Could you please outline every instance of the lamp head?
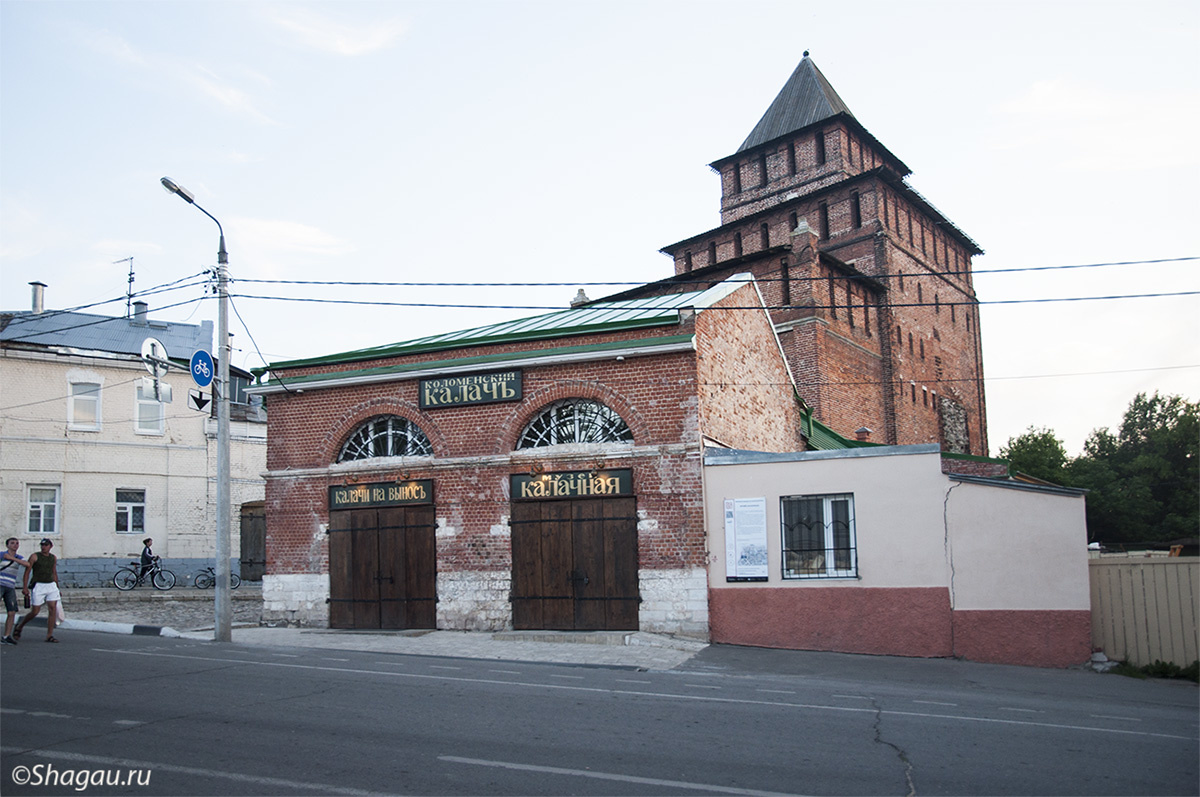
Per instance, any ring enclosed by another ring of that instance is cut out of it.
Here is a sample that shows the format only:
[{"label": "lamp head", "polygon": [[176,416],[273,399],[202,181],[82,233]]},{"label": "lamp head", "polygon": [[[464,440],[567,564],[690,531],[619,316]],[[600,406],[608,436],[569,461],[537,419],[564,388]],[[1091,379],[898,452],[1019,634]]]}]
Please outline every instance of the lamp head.
[{"label": "lamp head", "polygon": [[194,195],[181,186],[177,184],[168,177],[162,177],[160,181],[164,189],[169,193],[176,194],[190,204],[194,204]]}]

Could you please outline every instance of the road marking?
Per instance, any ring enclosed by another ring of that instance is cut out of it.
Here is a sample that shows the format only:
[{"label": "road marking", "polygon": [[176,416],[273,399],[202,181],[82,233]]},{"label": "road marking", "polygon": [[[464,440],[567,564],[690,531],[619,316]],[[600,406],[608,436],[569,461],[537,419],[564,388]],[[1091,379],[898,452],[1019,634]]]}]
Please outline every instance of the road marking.
[{"label": "road marking", "polygon": [[1090,717],[1096,718],[1132,722],[1142,722],[1141,718],[1137,718],[1108,715],[1096,715],[1094,714]]},{"label": "road marking", "polygon": [[999,707],[999,710],[1004,711],[1008,711],[1022,713],[1029,713],[1034,714],[1041,713],[1040,711],[1031,709],[1010,707]]},{"label": "road marking", "polygon": [[497,670],[493,669],[488,672],[503,674],[520,675],[521,673],[520,671],[502,670]]},{"label": "road marking", "polygon": [[950,702],[931,701],[919,700],[913,700],[914,703],[919,704],[936,705],[950,707],[955,707],[959,704]]},{"label": "road marking", "polygon": [[149,771],[153,773],[168,772],[192,776],[216,778],[277,788],[284,791],[303,790],[321,793],[351,795],[378,795],[382,793],[328,784],[298,781],[176,765],[160,762],[101,756],[95,756],[41,748],[0,747],[0,753],[11,755],[35,755],[36,757],[98,764],[113,767],[119,767]]},{"label": "road marking", "polygon": [[760,688],[755,691],[762,693],[783,694],[794,695],[798,693],[791,690],[782,690],[764,689]]},{"label": "road marking", "polygon": [[283,658],[300,658],[300,656],[296,654],[272,653],[272,655]]},{"label": "road marking", "polygon": [[613,781],[663,787],[741,795],[754,795],[764,797],[783,797],[788,793],[781,793],[690,782],[669,780],[602,772],[497,761],[492,761],[451,756],[438,756],[439,760],[447,762],[531,772]]},{"label": "road marking", "polygon": [[113,724],[129,726],[132,726],[144,724],[144,721],[128,720],[114,720]]},{"label": "road marking", "polygon": [[642,680],[620,679],[614,679],[619,683],[640,684],[644,685],[653,683],[649,680]]},{"label": "road marking", "polygon": [[871,700],[874,699],[868,696],[854,695],[834,694],[830,697],[837,698],[849,699],[866,700]]},{"label": "road marking", "polygon": [[715,685],[686,684],[683,686],[690,688],[699,689],[720,690],[722,687]]},{"label": "road marking", "polygon": [[182,659],[193,663],[199,660],[217,663],[241,664],[258,667],[262,666],[341,673],[355,675],[377,675],[400,679],[448,681],[507,686],[522,686],[534,689],[574,691],[601,694],[627,695],[641,698],[650,697],[661,699],[741,705],[760,705],[778,709],[787,708],[844,713],[855,713],[896,716],[989,724],[1045,728],[1108,734],[1196,741],[1195,737],[1144,731],[1023,720],[892,710],[762,700],[583,686],[413,673],[396,673],[374,669],[295,663],[275,662],[225,657],[156,653],[142,651],[93,648],[92,651],[117,655]]},{"label": "road marking", "polygon": [[325,661],[345,662],[349,662],[351,660],[347,658],[324,657],[320,657]]},{"label": "road marking", "polygon": [[429,665],[429,669],[442,670],[460,671],[464,668],[460,667],[454,666],[432,665]]},{"label": "road marking", "polygon": [[550,677],[552,678],[574,680],[583,680],[583,676],[551,674]]}]

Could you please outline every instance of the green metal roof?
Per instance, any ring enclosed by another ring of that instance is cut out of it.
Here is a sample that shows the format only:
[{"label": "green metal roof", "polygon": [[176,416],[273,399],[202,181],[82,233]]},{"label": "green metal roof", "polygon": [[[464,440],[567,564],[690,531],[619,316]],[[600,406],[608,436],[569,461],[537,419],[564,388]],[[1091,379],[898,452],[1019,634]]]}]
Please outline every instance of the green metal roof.
[{"label": "green metal roof", "polygon": [[679,324],[679,310],[688,307],[703,308],[725,296],[745,281],[733,279],[707,290],[608,302],[601,301],[578,307],[531,317],[380,346],[311,358],[275,362],[254,371],[259,374],[270,370],[329,365],[476,346],[547,339],[577,335]]}]

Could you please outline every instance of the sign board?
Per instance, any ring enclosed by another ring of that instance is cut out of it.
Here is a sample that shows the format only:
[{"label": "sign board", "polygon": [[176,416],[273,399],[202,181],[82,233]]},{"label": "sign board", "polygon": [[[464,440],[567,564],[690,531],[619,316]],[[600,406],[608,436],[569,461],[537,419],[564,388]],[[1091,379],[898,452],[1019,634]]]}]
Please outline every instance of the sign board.
[{"label": "sign board", "polygon": [[726,582],[768,581],[768,562],[766,516],[766,498],[750,498],[746,499],[725,499],[724,504],[726,556]]},{"label": "sign board", "polygon": [[188,390],[188,406],[199,411],[204,411],[211,401],[201,390]]},{"label": "sign board", "polygon": [[141,356],[148,371],[156,378],[160,378],[166,374],[170,365],[166,348],[161,342],[154,338],[148,337],[143,340],[141,347]]},{"label": "sign board", "polygon": [[200,388],[206,388],[213,382],[215,371],[214,362],[209,352],[202,349],[197,351],[191,356],[190,369],[193,381]]},{"label": "sign board", "polygon": [[522,370],[512,370],[492,373],[427,379],[420,380],[419,404],[422,409],[522,400]]},{"label": "sign board", "polygon": [[409,480],[405,481],[331,486],[329,490],[329,507],[330,511],[433,503],[433,480]]},{"label": "sign board", "polygon": [[613,469],[598,471],[563,472],[536,474],[511,474],[511,500],[545,500],[577,498],[628,496],[633,495],[632,469]]}]

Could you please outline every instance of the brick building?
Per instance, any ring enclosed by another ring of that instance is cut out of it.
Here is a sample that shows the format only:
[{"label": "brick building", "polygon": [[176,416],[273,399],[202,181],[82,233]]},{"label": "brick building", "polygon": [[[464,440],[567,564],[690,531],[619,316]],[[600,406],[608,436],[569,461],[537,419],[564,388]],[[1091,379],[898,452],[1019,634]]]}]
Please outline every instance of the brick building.
[{"label": "brick building", "polygon": [[676,276],[561,312],[368,349],[277,363],[251,392],[265,396],[268,411],[266,619],[306,625],[487,630],[512,628],[633,629],[708,636],[712,549],[705,509],[704,451],[724,449],[782,453],[853,445],[859,429],[881,443],[932,443],[967,457],[987,452],[978,321],[969,261],[980,249],[903,181],[909,170],[859,124],[806,56],[739,152],[712,165],[722,176],[722,226],[665,248],[675,261]]},{"label": "brick building", "polygon": [[722,179],[720,226],[663,248],[674,260],[675,278],[621,294],[623,298],[676,289],[689,290],[738,272],[750,272],[759,281],[802,395],[818,419],[847,438],[864,427],[872,431],[871,441],[888,444],[940,443],[946,452],[986,456],[988,447],[978,306],[972,284],[971,257],[983,253],[976,243],[905,182],[910,169],[861,125],[807,54],[738,151],[711,164]]}]

